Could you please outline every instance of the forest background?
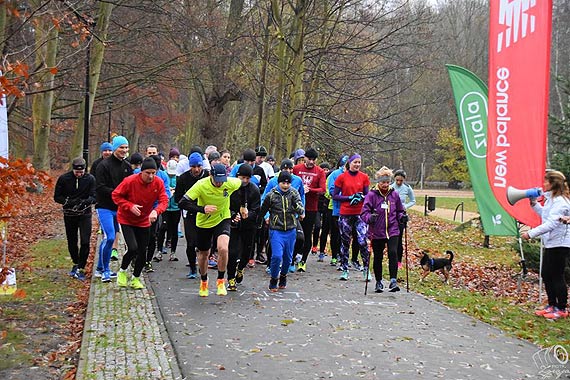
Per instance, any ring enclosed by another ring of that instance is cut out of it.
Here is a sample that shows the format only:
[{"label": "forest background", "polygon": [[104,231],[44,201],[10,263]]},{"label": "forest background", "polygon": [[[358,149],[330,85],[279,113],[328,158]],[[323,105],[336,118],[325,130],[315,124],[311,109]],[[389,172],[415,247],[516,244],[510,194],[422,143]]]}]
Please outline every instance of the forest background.
[{"label": "forest background", "polygon": [[[129,138],[132,153],[153,142],[165,151],[174,146],[186,154],[192,145],[213,144],[238,156],[244,148],[264,144],[279,160],[297,148],[312,146],[321,151],[321,159],[334,163],[341,153],[363,152],[365,165],[370,171],[382,165],[407,170],[410,180],[417,181],[422,173],[433,180],[455,183],[469,181],[445,64],[461,65],[487,81],[488,0],[428,0],[201,0],[135,0],[99,1],[75,0],[0,0],[0,46],[2,53],[1,91],[7,95],[11,158],[30,157],[37,169],[66,168],[71,159],[82,154],[85,129],[88,133],[90,162],[99,156],[98,146],[115,132]],[[553,21],[548,166],[570,172],[569,82],[570,78],[570,3],[554,0]],[[87,129],[84,122],[85,114],[91,114]]]}]

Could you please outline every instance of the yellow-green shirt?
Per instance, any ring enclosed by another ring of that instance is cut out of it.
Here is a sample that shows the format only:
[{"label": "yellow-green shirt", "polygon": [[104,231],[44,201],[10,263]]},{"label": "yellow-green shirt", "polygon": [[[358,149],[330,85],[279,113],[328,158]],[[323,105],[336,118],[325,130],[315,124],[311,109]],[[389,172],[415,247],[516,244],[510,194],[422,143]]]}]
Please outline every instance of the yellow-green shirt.
[{"label": "yellow-green shirt", "polygon": [[230,195],[235,191],[241,187],[241,180],[237,178],[228,177],[221,187],[215,187],[211,182],[210,176],[202,179],[197,182],[187,191],[185,195],[192,200],[197,200],[198,206],[213,205],[217,207],[216,211],[210,214],[200,213],[197,214],[196,223],[197,227],[204,228],[209,228],[214,227],[222,221],[231,217],[230,208]]}]

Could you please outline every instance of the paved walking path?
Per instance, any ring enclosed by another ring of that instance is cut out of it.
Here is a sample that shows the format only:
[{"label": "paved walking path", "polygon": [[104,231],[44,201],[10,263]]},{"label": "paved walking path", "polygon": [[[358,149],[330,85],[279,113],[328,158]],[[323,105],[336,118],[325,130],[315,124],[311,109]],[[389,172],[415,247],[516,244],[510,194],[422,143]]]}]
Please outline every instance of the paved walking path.
[{"label": "paved walking path", "polygon": [[[77,375],[77,380],[134,380],[145,379],[168,380],[181,379],[177,361],[164,329],[164,325],[152,293],[149,289],[135,290],[118,288],[115,282],[105,283],[94,277],[92,282]],[[113,270],[118,271],[119,264],[115,261],[112,265]]]},{"label": "paved walking path", "polygon": [[[327,263],[317,263],[314,255],[309,257],[307,273],[289,274],[288,290],[273,294],[266,290],[268,277],[261,266],[246,271],[245,279],[238,292],[231,292],[225,297],[215,296],[215,271],[210,270],[210,297],[198,297],[199,280],[186,280],[185,242],[182,238],[177,252],[181,260],[177,262],[164,261],[154,264],[155,273],[145,274],[147,290],[118,289],[115,283],[103,284],[97,279],[93,282],[77,379],[86,379],[294,379],[298,380],[331,378],[354,379],[430,379],[435,378],[458,379],[556,379],[551,373],[539,372],[539,348],[525,341],[507,336],[497,329],[439,304],[412,291],[420,284],[410,284],[412,292],[406,293],[404,283],[399,293],[373,293],[371,284],[365,297],[361,272],[351,272],[350,282],[338,281],[339,273]],[[559,370],[568,377],[570,369],[567,364]],[[550,358],[547,369],[558,364]]]}]

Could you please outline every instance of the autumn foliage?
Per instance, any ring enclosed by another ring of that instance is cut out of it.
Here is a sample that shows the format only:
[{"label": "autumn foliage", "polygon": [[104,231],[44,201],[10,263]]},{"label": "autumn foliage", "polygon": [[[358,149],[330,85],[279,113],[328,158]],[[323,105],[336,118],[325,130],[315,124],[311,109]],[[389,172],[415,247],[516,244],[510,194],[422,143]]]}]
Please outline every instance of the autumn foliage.
[{"label": "autumn foliage", "polygon": [[42,192],[45,188],[53,186],[53,181],[47,173],[40,171],[36,171],[30,162],[20,159],[9,161],[3,157],[0,157],[0,194],[2,195],[0,201],[0,218],[4,219],[29,213],[34,203],[34,199],[28,195],[32,193]]}]

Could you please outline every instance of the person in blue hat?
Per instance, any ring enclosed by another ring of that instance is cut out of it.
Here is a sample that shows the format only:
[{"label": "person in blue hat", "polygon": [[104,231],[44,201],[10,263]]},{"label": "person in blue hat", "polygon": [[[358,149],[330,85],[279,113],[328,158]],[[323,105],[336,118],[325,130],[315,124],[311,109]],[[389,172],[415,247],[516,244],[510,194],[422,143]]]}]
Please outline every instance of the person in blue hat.
[{"label": "person in blue hat", "polygon": [[113,140],[112,145],[113,153],[109,158],[105,159],[97,166],[96,176],[96,209],[104,234],[105,238],[101,243],[100,256],[96,271],[95,276],[101,276],[101,281],[106,283],[111,282],[111,278],[116,278],[117,274],[111,271],[110,265],[112,249],[119,227],[117,219],[117,206],[114,202],[111,195],[115,188],[127,177],[134,173],[126,158],[129,151],[129,141],[123,136],[116,136]]},{"label": "person in blue hat", "polygon": [[92,164],[90,170],[90,174],[94,176],[96,175],[96,171],[97,167],[101,161],[109,157],[113,154],[113,147],[111,143],[107,142],[103,142],[100,147],[100,153],[101,153],[100,157],[95,160]]}]

